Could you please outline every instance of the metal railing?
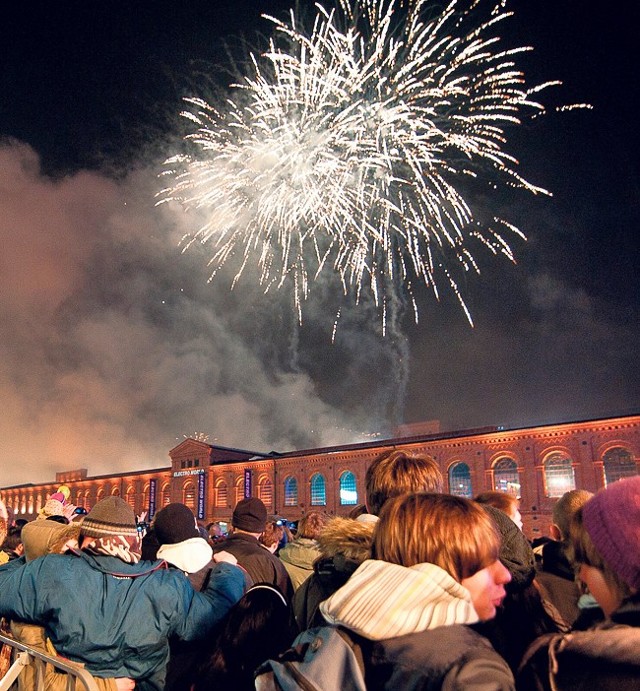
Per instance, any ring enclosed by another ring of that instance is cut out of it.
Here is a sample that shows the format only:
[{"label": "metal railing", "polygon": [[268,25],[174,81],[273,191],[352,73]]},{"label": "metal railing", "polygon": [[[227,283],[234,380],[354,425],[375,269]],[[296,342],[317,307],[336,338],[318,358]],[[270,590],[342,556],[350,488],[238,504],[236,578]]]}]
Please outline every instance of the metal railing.
[{"label": "metal railing", "polygon": [[14,661],[5,675],[0,680],[0,691],[9,691],[25,668],[32,666],[35,677],[35,685],[32,691],[45,691],[45,665],[50,664],[58,670],[64,672],[68,675],[66,686],[66,691],[75,691],[84,687],[88,691],[98,691],[98,687],[92,675],[83,667],[71,661],[46,654],[30,646],[21,643],[9,637],[0,634],[0,645],[7,644],[14,649]]}]

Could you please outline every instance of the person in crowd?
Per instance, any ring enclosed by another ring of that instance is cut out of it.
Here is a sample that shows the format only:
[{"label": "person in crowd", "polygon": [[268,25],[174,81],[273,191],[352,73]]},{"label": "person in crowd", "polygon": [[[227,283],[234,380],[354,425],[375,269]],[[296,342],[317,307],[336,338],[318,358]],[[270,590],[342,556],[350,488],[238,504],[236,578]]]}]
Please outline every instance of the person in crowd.
[{"label": "person in crowd", "polygon": [[366,511],[356,519],[334,518],[327,523],[319,538],[320,557],[314,564],[314,571],[296,591],[293,604],[294,617],[300,631],[324,623],[318,608],[320,603],[346,582],[362,561],[369,557],[373,533],[377,517],[385,502],[391,498],[405,493],[418,492],[442,492],[443,478],[437,463],[427,456],[413,455],[401,450],[391,450],[378,456],[368,468],[365,477],[365,499]]},{"label": "person in crowd", "polygon": [[96,503],[80,525],[80,550],[68,555],[49,554],[14,569],[9,563],[0,568],[0,615],[24,622],[43,625],[47,636],[58,653],[74,661],[83,663],[94,676],[104,678],[128,677],[135,680],[138,691],[158,691],[163,688],[170,635],[189,640],[206,636],[244,592],[244,576],[240,569],[228,563],[217,564],[203,593],[196,593],[181,570],[164,568],[164,562],[140,562],[140,541],[133,509],[119,497],[111,496]]},{"label": "person in crowd", "polygon": [[9,561],[20,558],[24,552],[24,548],[21,535],[22,533],[22,528],[17,526],[12,526],[9,529],[4,540],[0,546],[7,558],[2,561]]},{"label": "person in crowd", "polygon": [[219,522],[211,522],[206,526],[208,533],[209,539],[212,544],[215,544],[225,539],[226,538],[226,534]]},{"label": "person in crowd", "polygon": [[417,493],[398,496],[387,501],[382,508],[374,534],[371,559],[364,561],[347,582],[319,607],[327,622],[347,629],[362,646],[367,689],[418,689],[433,688],[472,689],[477,688],[514,689],[511,670],[486,639],[468,627],[472,623],[493,618],[505,595],[505,586],[510,580],[509,572],[498,559],[500,538],[489,516],[474,502],[452,495]]},{"label": "person in crowd", "polygon": [[575,628],[580,617],[579,628],[587,627],[603,617],[602,612],[591,595],[587,593],[582,594],[576,580],[575,568],[568,557],[569,537],[569,527],[573,516],[594,494],[585,490],[570,490],[558,499],[554,505],[552,515],[553,522],[550,528],[551,539],[542,546],[541,557],[537,570],[536,580],[546,598],[552,602],[569,626]]},{"label": "person in crowd", "polygon": [[518,527],[521,531],[523,528],[523,524],[520,512],[519,501],[516,497],[508,493],[494,490],[489,490],[480,494],[475,497],[475,501],[481,504],[492,506],[507,515]]},{"label": "person in crowd", "polygon": [[[5,504],[0,498],[0,545],[2,545],[7,536],[10,523],[9,514]],[[0,566],[8,561],[8,556],[0,549]]]},{"label": "person in crowd", "polygon": [[535,561],[532,547],[521,530],[506,513],[488,504],[478,504],[491,519],[500,537],[499,559],[512,576],[506,587],[507,594],[495,617],[490,620],[474,625],[475,629],[484,636],[489,639],[495,649],[507,662],[515,673],[526,649],[538,636],[550,632],[566,631],[569,627],[553,606],[544,599],[535,581]]},{"label": "person in crowd", "polygon": [[280,590],[270,584],[256,584],[250,588],[240,601],[229,612],[209,647],[209,652],[202,655],[202,661],[192,679],[191,691],[208,691],[212,689],[232,689],[236,691],[249,691],[254,688],[254,670],[266,659],[277,656],[289,646],[295,634],[291,627],[290,607]]},{"label": "person in crowd", "polygon": [[285,533],[284,527],[275,521],[270,521],[266,523],[265,529],[258,539],[258,542],[272,554],[275,554],[279,548]]},{"label": "person in crowd", "polygon": [[289,603],[293,595],[293,590],[290,579],[282,562],[259,543],[258,539],[265,529],[267,522],[267,511],[263,502],[254,496],[239,501],[234,509],[232,516],[232,532],[223,543],[213,546],[214,555],[222,551],[230,553],[236,558],[239,566],[246,570],[254,583],[270,583],[278,587]]},{"label": "person in crowd", "polygon": [[278,555],[288,572],[295,591],[313,572],[313,564],[321,555],[318,543],[318,539],[327,522],[327,515],[313,510],[301,518],[299,522],[296,537],[281,549]]},{"label": "person in crowd", "polygon": [[523,659],[519,676],[520,688],[546,690],[591,689],[623,691],[639,688],[640,675],[640,475],[616,481],[600,491],[575,512],[569,531],[570,546],[579,577],[599,604],[606,618],[588,630],[542,637],[533,644]]}]

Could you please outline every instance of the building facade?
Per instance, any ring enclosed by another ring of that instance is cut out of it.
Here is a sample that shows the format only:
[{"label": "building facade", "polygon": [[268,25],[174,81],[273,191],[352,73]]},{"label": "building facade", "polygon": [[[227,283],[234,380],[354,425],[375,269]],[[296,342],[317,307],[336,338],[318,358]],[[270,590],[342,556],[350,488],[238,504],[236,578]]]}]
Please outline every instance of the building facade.
[{"label": "building facade", "polygon": [[640,416],[621,417],[510,430],[492,428],[452,433],[431,433],[363,443],[283,453],[260,453],[212,445],[195,439],[187,439],[170,451],[171,466],[109,476],[89,477],[86,469],[57,473],[54,482],[37,485],[28,484],[0,489],[0,496],[19,518],[33,519],[51,493],[64,483],[71,489],[71,502],[88,509],[105,496],[118,495],[127,501],[138,515],[145,511],[148,518],[169,502],[184,502],[203,521],[229,522],[235,503],[246,496],[256,496],[262,499],[271,514],[294,521],[313,509],[333,515],[346,515],[356,504],[364,502],[364,480],[367,467],[380,453],[395,449],[403,449],[410,453],[427,455],[437,462],[444,474],[446,491],[470,498],[486,490],[495,489],[519,496],[525,532],[530,539],[548,534],[553,504],[564,492],[574,488],[595,491],[623,477],[638,474],[640,458]]}]

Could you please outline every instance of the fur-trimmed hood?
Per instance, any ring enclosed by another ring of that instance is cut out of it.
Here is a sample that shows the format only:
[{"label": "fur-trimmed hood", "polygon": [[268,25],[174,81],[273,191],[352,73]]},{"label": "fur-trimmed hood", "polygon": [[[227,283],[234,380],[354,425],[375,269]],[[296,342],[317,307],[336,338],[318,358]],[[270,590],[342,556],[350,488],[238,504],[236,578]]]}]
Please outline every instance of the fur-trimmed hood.
[{"label": "fur-trimmed hood", "polygon": [[361,563],[370,557],[374,529],[375,523],[362,522],[349,518],[335,517],[328,522],[318,538],[319,549],[323,557],[330,558],[340,555],[348,560]]},{"label": "fur-trimmed hood", "polygon": [[28,523],[23,527],[21,535],[27,562],[45,555],[60,553],[66,543],[70,540],[78,540],[81,527],[79,523],[72,523],[67,525],[45,519],[32,521]]}]

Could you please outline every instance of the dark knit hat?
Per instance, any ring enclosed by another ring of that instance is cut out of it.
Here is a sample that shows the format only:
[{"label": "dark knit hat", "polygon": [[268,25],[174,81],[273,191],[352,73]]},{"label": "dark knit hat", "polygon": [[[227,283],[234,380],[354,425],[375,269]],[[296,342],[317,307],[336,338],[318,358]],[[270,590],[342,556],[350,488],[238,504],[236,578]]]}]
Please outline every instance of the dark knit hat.
[{"label": "dark knit hat", "polygon": [[154,530],[156,538],[159,544],[176,544],[195,537],[200,537],[200,534],[196,528],[196,523],[194,515],[190,509],[185,505],[181,503],[170,503],[156,514],[154,521]]},{"label": "dark knit hat", "polygon": [[237,504],[233,512],[232,519],[232,526],[240,530],[252,533],[261,533],[265,530],[267,519],[267,510],[263,502],[259,498],[251,497],[242,500]]},{"label": "dark knit hat", "polygon": [[135,515],[133,510],[122,498],[115,496],[111,496],[97,502],[91,510],[85,517],[81,525],[81,535],[93,537],[101,537],[122,536],[137,537],[138,533]]},{"label": "dark knit hat", "polygon": [[594,545],[609,567],[621,580],[634,589],[640,589],[640,475],[617,481],[597,493],[582,508],[583,524]]}]

